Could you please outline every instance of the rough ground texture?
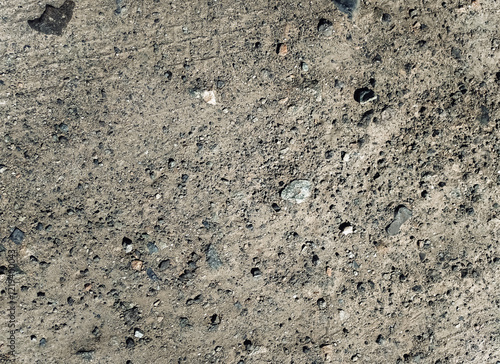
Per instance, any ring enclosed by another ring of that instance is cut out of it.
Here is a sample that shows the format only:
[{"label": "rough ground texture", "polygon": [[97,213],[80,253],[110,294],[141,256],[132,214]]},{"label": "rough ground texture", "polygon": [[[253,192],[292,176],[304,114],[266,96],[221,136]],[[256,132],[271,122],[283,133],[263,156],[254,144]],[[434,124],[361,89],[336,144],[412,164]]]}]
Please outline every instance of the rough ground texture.
[{"label": "rough ground texture", "polygon": [[[18,363],[349,363],[497,363],[500,359],[500,200],[500,4],[498,0],[394,1],[361,1],[351,17],[330,0],[295,1],[177,0],[122,0],[36,1],[4,0],[0,4],[0,208],[1,354],[8,351],[7,273],[13,270],[16,289],[16,359]],[[282,191],[294,180],[310,181],[310,194],[301,204],[282,197]],[[17,268],[8,268],[8,250],[18,251]]]}]

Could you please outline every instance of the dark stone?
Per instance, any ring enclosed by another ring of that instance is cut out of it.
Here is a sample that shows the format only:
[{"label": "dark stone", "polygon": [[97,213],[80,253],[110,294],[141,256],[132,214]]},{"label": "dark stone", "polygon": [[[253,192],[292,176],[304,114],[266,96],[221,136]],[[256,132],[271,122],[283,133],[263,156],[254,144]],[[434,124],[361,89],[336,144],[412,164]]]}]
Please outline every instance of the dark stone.
[{"label": "dark stone", "polygon": [[258,268],[252,268],[251,271],[251,275],[252,273],[253,277],[257,278],[261,276],[262,275],[260,269]]},{"label": "dark stone", "polygon": [[161,261],[158,266],[158,269],[161,271],[165,270],[169,268],[170,268],[171,264],[170,259],[166,259],[166,260]]},{"label": "dark stone", "polygon": [[122,240],[122,246],[125,248],[130,245],[132,244],[132,240],[126,237],[125,236]]},{"label": "dark stone", "polygon": [[281,211],[281,210],[280,206],[275,203],[274,202],[271,206],[275,212],[277,212]]},{"label": "dark stone", "polygon": [[363,114],[359,123],[358,122],[358,127],[366,127],[372,120],[374,114],[374,110],[369,110]]},{"label": "dark stone", "polygon": [[154,281],[157,281],[161,279],[154,273],[154,271],[150,268],[148,268],[147,270],[147,274],[150,279]]},{"label": "dark stone", "polygon": [[194,274],[192,270],[187,269],[179,276],[179,280],[182,282],[185,282],[193,278],[194,276]]},{"label": "dark stone", "polygon": [[383,13],[381,18],[382,22],[388,23],[391,22],[392,18],[390,14],[386,13]]},{"label": "dark stone", "polygon": [[216,250],[213,245],[214,244],[210,244],[206,249],[205,254],[206,252],[206,260],[209,266],[213,269],[217,269],[221,267],[222,266],[222,262]]},{"label": "dark stone", "polygon": [[354,96],[355,101],[359,102],[361,104],[376,100],[378,98],[377,97],[373,90],[366,88],[360,88],[355,91]]},{"label": "dark stone", "polygon": [[376,338],[376,343],[380,345],[384,343],[385,342],[385,338],[381,335],[378,335],[377,340]]},{"label": "dark stone", "polygon": [[191,299],[189,299],[186,301],[186,305],[191,306],[189,305],[197,304],[202,302],[203,298],[202,294],[200,294]]},{"label": "dark stone", "polygon": [[25,236],[25,233],[16,227],[11,234],[9,238],[12,241],[16,244],[21,244]]},{"label": "dark stone", "polygon": [[489,112],[489,111],[487,107],[483,105],[482,107],[481,105],[481,113],[478,119],[481,125],[487,125],[490,119]]},{"label": "dark stone", "polygon": [[456,59],[456,60],[460,60],[462,57],[462,53],[460,49],[454,47],[451,49],[451,53],[452,57]]},{"label": "dark stone", "polygon": [[28,25],[33,29],[39,32],[49,35],[62,35],[62,31],[65,29],[72,17],[75,4],[72,0],[66,0],[62,6],[57,8],[47,4],[45,10],[39,18],[32,20],[28,20]]},{"label": "dark stone", "polygon": [[255,348],[256,347],[252,344],[251,340],[247,339],[246,339],[243,344],[244,344],[246,350],[249,351],[249,352],[254,350]]},{"label": "dark stone", "polygon": [[339,10],[340,11],[346,14],[350,18],[352,18],[353,13],[358,9],[359,5],[359,0],[333,0],[333,2]]},{"label": "dark stone", "polygon": [[317,29],[319,33],[325,36],[331,36],[333,33],[333,26],[332,22],[326,19],[320,19],[318,24]]},{"label": "dark stone", "polygon": [[129,348],[133,348],[135,345],[135,341],[131,338],[130,337],[126,339],[126,347]]}]

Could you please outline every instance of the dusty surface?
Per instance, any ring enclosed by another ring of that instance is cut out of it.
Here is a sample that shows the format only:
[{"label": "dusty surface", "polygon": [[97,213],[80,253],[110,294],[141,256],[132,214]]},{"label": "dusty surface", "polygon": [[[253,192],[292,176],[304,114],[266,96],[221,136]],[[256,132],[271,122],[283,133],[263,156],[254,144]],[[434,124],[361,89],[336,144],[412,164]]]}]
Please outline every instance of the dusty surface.
[{"label": "dusty surface", "polygon": [[[15,358],[17,363],[348,363],[497,363],[500,359],[499,229],[500,157],[500,3],[494,0],[456,1],[363,1],[351,20],[329,0],[297,1],[78,0],[68,17],[42,27],[64,2],[54,0],[44,18],[45,1],[0,1],[0,169],[1,297],[0,353],[8,353],[9,273],[13,274],[15,286]],[[296,198],[282,191],[294,180],[307,180],[312,188]],[[16,267],[8,266],[9,252],[18,253]]]}]

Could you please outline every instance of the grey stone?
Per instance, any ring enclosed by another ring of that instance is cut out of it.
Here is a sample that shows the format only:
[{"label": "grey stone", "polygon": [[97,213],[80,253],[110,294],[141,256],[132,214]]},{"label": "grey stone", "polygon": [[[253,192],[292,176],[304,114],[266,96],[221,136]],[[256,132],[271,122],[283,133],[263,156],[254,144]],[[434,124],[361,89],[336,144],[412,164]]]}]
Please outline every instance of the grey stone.
[{"label": "grey stone", "polygon": [[359,5],[359,0],[333,0],[334,3],[339,10],[340,11],[346,14],[350,18],[352,18],[353,13],[358,9]]},{"label": "grey stone", "polygon": [[158,248],[154,243],[150,242],[148,244],[147,242],[147,247],[150,254],[153,254],[158,252]]},{"label": "grey stone", "polygon": [[51,35],[62,35],[62,31],[65,29],[72,17],[75,4],[73,1],[67,0],[58,8],[54,7],[50,5],[46,5],[45,10],[39,18],[32,20],[28,20],[28,25],[33,29],[44,34]]},{"label": "grey stone", "polygon": [[395,209],[394,218],[390,225],[387,226],[386,231],[388,235],[393,236],[398,234],[403,223],[405,223],[412,215],[412,211],[410,210],[406,207],[402,205],[400,205]]},{"label": "grey stone", "polygon": [[285,187],[281,193],[281,198],[288,201],[293,202],[298,204],[304,202],[311,194],[312,187],[312,183],[306,180],[295,180]]},{"label": "grey stone", "polygon": [[24,238],[25,234],[25,233],[16,227],[13,231],[10,236],[10,240],[14,242],[16,244],[21,244]]},{"label": "grey stone", "polygon": [[213,269],[217,269],[221,267],[222,266],[222,262],[213,244],[209,244],[205,252],[206,254],[206,260],[209,266]]},{"label": "grey stone", "polygon": [[259,268],[252,268],[251,270],[251,274],[252,274],[254,278],[258,278],[261,277],[262,274]]},{"label": "grey stone", "polygon": [[78,351],[75,353],[83,359],[88,361],[93,359],[94,357],[94,350],[87,350],[83,349]]},{"label": "grey stone", "polygon": [[318,25],[317,29],[320,34],[324,36],[332,36],[333,32],[333,26],[332,22],[326,19],[320,19]]},{"label": "grey stone", "polygon": [[482,105],[481,108],[481,113],[478,118],[479,122],[483,125],[487,125],[488,124],[490,119],[489,112],[488,108],[486,106]]}]

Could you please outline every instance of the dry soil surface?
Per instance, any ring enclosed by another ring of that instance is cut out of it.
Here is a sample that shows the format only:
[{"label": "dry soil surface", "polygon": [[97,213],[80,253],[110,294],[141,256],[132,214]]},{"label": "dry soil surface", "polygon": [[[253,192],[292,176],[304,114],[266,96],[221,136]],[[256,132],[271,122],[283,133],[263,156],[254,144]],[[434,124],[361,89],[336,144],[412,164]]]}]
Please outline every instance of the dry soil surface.
[{"label": "dry soil surface", "polygon": [[0,5],[0,351],[3,362],[30,363],[288,363],[500,363],[500,2],[496,0],[373,0],[363,0],[354,11],[331,1],[229,0],[67,0],[1,0]]}]

